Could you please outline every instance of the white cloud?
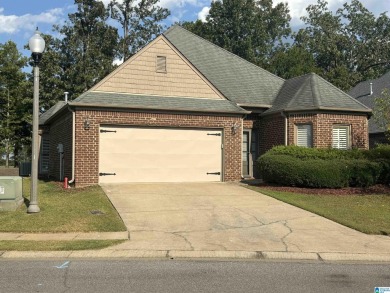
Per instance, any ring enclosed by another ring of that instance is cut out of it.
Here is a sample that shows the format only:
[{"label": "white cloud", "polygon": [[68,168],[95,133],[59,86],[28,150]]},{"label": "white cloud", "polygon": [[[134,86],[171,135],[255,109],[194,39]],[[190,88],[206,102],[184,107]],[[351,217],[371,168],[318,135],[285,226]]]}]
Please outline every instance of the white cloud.
[{"label": "white cloud", "polygon": [[204,7],[203,7],[201,11],[198,14],[198,19],[202,21],[202,22],[206,22],[206,18],[209,13],[210,7],[206,7],[208,6]]},{"label": "white cloud", "polygon": [[4,33],[11,34],[16,33],[22,30],[32,30],[41,23],[42,24],[54,24],[58,22],[60,18],[63,14],[63,9],[60,8],[52,9],[37,15],[27,14],[19,16],[15,15],[3,15],[4,9],[0,7],[0,33]]},{"label": "white cloud", "polygon": [[[309,5],[316,4],[318,0],[275,0],[274,3],[275,4],[282,2],[285,3],[287,2],[290,10],[290,14],[292,18],[292,23],[291,21],[292,26],[299,26],[303,24],[300,18],[307,15],[306,9]],[[370,11],[376,15],[386,11],[390,11],[390,1],[364,0],[359,1]],[[328,0],[328,7],[331,11],[335,12],[337,9],[342,8],[344,3],[346,2],[350,3],[352,1],[338,0]]]}]

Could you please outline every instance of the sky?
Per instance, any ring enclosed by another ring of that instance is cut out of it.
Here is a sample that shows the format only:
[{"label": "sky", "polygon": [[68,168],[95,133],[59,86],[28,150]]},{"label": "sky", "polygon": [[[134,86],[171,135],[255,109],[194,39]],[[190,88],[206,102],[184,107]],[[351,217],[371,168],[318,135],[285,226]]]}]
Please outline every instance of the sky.
[{"label": "sky", "polygon": [[[40,31],[46,34],[55,34],[52,30],[53,25],[57,24],[61,24],[66,20],[69,13],[73,13],[76,9],[73,0],[0,0],[0,43],[4,43],[11,40],[17,44],[19,50],[27,56],[31,53],[23,48],[26,43],[33,34],[37,25]],[[197,19],[205,20],[212,0],[160,0],[159,5],[168,8],[172,13],[164,23],[168,26],[177,21],[193,21]],[[306,14],[305,8],[310,4],[316,3],[316,0],[274,0],[274,3],[281,2],[287,2],[289,6],[292,19],[291,25],[293,29],[303,25],[299,18]],[[390,11],[390,0],[360,0],[366,8],[377,16],[383,12]],[[328,0],[329,8],[334,11],[342,7],[343,3],[351,0]],[[111,0],[102,0],[106,4]]]}]

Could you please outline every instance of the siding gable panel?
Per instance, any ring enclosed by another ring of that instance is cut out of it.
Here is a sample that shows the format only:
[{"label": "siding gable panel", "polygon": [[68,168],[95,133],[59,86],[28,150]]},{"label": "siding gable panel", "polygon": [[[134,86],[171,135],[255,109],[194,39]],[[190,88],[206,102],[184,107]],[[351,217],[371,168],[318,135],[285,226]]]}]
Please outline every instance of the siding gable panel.
[{"label": "siding gable panel", "polygon": [[[164,37],[159,37],[142,50],[127,61],[116,70],[91,89],[91,91],[101,92],[122,93],[176,97],[206,98],[211,99],[224,99],[224,97],[178,52],[174,49]],[[166,72],[159,72],[156,67],[158,55],[166,57]]]}]

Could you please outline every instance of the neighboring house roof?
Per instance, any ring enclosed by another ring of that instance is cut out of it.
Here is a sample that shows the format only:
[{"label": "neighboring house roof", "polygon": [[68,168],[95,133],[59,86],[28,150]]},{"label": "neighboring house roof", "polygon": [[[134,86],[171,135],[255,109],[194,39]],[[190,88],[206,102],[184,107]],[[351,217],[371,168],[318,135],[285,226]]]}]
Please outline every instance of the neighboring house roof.
[{"label": "neighboring house roof", "polygon": [[72,106],[83,106],[108,107],[141,109],[174,111],[199,112],[243,114],[249,113],[232,102],[228,100],[217,99],[191,98],[169,97],[162,97],[114,93],[90,92],[86,92],[73,101],[69,103]]},{"label": "neighboring house roof", "polygon": [[[349,92],[349,94],[360,102],[374,110],[375,106],[375,98],[381,95],[384,89],[390,89],[390,71],[377,79],[364,81],[358,84],[353,88]],[[381,133],[385,131],[385,129],[381,128],[375,121],[372,117],[369,121],[369,133]],[[370,83],[372,83],[372,88],[370,84]]]},{"label": "neighboring house roof", "polygon": [[[377,79],[364,81],[358,84],[349,91],[349,94],[353,97],[357,99],[366,96],[379,96],[385,88],[389,88],[390,90],[390,71],[385,74]],[[372,83],[372,95],[371,92],[370,83]]]},{"label": "neighboring house roof", "polygon": [[67,104],[66,103],[65,101],[60,101],[50,108],[45,112],[39,115],[39,125],[44,125],[46,122],[48,120],[54,115]]},{"label": "neighboring house roof", "polygon": [[273,106],[262,114],[265,115],[276,112],[291,111],[316,110],[335,110],[340,111],[363,112],[370,113],[371,109],[356,100],[341,90],[314,73],[310,73],[305,75],[290,79],[285,81],[277,96],[273,102]]},{"label": "neighboring house roof", "polygon": [[274,98],[283,84],[285,80],[237,56],[194,34],[178,26],[173,26],[163,34],[176,49],[222,93],[225,97],[241,106],[247,106],[270,107]]}]

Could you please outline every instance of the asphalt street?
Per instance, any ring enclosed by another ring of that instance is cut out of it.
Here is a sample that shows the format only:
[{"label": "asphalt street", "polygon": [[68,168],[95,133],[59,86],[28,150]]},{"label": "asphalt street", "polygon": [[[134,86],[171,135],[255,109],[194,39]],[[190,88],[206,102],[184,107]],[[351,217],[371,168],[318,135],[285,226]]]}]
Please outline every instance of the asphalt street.
[{"label": "asphalt street", "polygon": [[374,292],[375,287],[390,287],[390,264],[347,264],[316,262],[284,262],[253,260],[249,261],[231,260],[118,260],[103,259],[99,260],[94,259],[70,260],[65,259],[47,260],[0,260],[0,292],[158,292],[294,292]]}]

